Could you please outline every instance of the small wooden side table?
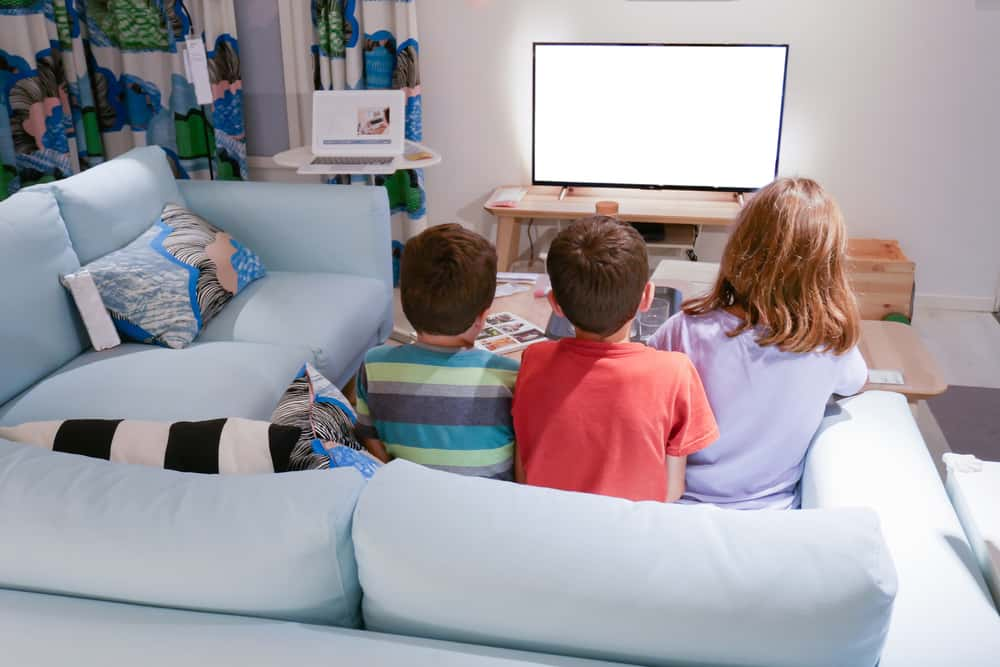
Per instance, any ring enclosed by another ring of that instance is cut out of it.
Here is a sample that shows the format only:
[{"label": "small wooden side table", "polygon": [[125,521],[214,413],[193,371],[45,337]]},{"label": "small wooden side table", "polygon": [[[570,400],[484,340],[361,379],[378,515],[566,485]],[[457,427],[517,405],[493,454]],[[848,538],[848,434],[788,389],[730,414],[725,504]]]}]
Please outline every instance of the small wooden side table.
[{"label": "small wooden side table", "polygon": [[861,320],[862,331],[859,347],[869,369],[898,370],[903,374],[904,385],[870,383],[865,386],[865,390],[879,390],[903,393],[911,404],[943,393],[948,387],[936,362],[913,328],[902,323],[890,321]]}]

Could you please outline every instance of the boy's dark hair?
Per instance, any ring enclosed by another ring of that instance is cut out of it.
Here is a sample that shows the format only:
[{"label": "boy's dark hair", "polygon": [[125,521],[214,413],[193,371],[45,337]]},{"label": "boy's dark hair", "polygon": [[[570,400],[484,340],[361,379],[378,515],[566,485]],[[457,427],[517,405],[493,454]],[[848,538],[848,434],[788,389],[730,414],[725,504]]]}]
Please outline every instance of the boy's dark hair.
[{"label": "boy's dark hair", "polygon": [[608,216],[590,216],[575,221],[557,235],[551,244],[547,259],[547,271],[550,277],[555,299],[571,323],[580,330],[600,336],[607,336],[617,331],[636,314],[648,277],[648,258],[645,244],[639,233],[631,226]]},{"label": "boy's dark hair", "polygon": [[428,228],[407,242],[402,254],[400,272],[400,288],[403,311],[415,330],[422,333],[445,335],[458,335],[470,328],[477,317],[490,306],[495,295],[497,266],[496,249],[485,238],[456,224],[445,224]]}]

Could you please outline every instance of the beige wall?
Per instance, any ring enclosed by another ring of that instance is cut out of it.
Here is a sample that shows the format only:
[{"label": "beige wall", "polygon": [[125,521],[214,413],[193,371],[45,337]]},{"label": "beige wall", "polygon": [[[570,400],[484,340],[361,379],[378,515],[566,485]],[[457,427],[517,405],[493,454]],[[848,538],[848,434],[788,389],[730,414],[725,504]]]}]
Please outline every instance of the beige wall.
[{"label": "beige wall", "polygon": [[[1000,272],[1000,63],[1000,2],[989,0],[757,0],[665,2],[616,0],[419,0],[418,11],[421,46],[425,141],[443,154],[444,163],[425,172],[431,222],[457,221],[493,233],[481,206],[494,185],[530,182],[531,41],[538,40],[705,42],[788,42],[790,54],[780,172],[816,177],[837,196],[847,214],[851,235],[896,238],[918,265],[918,292],[949,297],[952,303],[985,308],[992,305]],[[701,253],[707,259],[716,254],[724,239],[709,237]]]}]

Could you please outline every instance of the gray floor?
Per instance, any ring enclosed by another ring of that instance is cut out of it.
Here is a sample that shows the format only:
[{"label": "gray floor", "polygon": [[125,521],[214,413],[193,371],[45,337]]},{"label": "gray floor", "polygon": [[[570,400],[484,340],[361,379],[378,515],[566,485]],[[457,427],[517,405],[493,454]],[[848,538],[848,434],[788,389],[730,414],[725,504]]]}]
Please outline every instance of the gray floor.
[{"label": "gray floor", "polygon": [[984,461],[1000,461],[1000,388],[969,387],[956,385],[950,387],[944,394],[927,400],[928,407],[941,429],[950,449],[956,453],[973,455]]},{"label": "gray floor", "polygon": [[[947,383],[957,387],[979,387],[1000,388],[1000,322],[992,314],[921,308],[917,307],[912,323],[940,367]],[[921,401],[914,410],[917,423],[939,470],[943,477],[944,471],[940,455],[951,450],[946,436],[926,403]]]}]

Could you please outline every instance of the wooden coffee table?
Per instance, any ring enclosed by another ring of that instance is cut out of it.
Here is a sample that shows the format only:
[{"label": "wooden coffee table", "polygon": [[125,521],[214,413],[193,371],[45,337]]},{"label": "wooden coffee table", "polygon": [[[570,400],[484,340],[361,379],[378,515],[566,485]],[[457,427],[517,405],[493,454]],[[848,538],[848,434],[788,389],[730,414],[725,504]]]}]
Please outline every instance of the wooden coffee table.
[{"label": "wooden coffee table", "polygon": [[[544,331],[552,312],[548,299],[544,297],[534,297],[534,287],[531,290],[495,299],[489,310],[490,314],[498,312],[510,312],[530,322]],[[523,349],[504,355],[516,359],[520,359]]]},{"label": "wooden coffee table", "polygon": [[[511,312],[527,320],[541,329],[545,329],[552,311],[547,298],[537,298],[533,297],[534,288],[506,297],[501,297],[494,300],[488,313],[505,312]],[[391,344],[406,344],[415,340],[415,335],[403,312],[399,296],[399,289],[396,287],[394,301],[394,329],[391,335]],[[520,360],[522,350],[504,355]]]}]

